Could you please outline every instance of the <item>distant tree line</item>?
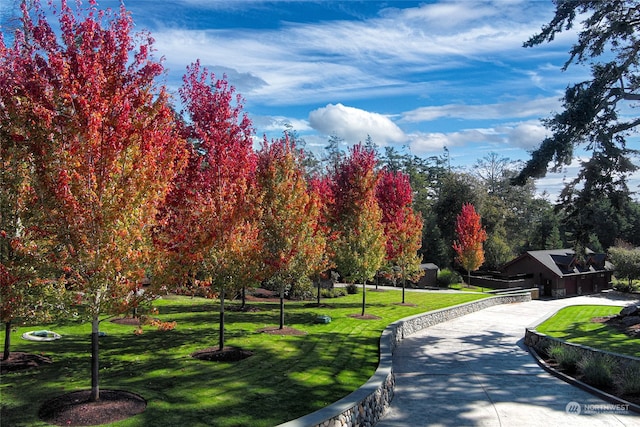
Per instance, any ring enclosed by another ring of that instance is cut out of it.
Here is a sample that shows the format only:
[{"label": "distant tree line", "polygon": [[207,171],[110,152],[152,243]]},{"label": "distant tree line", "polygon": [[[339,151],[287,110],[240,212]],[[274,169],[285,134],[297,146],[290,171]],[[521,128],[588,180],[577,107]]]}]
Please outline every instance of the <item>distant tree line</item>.
[{"label": "distant tree line", "polygon": [[[485,262],[480,269],[493,270],[528,250],[573,248],[580,243],[579,236],[587,236],[586,247],[598,252],[605,252],[619,240],[634,246],[640,246],[640,203],[634,200],[629,190],[616,206],[607,197],[595,198],[580,209],[568,208],[563,200],[553,202],[548,194],[538,195],[533,178],[522,185],[513,185],[513,180],[522,168],[522,162],[513,161],[494,152],[488,153],[469,168],[451,166],[446,151],[440,156],[423,157],[401,152],[393,147],[378,148],[369,137],[366,144],[378,152],[379,167],[401,172],[409,176],[412,190],[414,207],[421,215],[424,221],[421,254],[423,262],[432,262],[443,268],[458,268],[452,245],[455,239],[455,221],[465,202],[474,205],[480,215],[488,237],[484,244]],[[325,148],[326,156],[307,155],[307,165],[310,170],[319,170],[344,154],[340,149],[348,144],[336,137],[332,137]]]}]

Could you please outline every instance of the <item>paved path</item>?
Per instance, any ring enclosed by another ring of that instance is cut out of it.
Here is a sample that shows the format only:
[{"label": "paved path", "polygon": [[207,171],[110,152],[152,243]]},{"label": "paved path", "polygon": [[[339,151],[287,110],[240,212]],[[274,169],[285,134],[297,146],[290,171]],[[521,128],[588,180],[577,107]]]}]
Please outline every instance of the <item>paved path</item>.
[{"label": "paved path", "polygon": [[[627,305],[634,301],[594,296],[583,296],[559,300],[547,301],[534,300],[530,302],[495,306],[426,329],[403,340],[396,350],[393,361],[396,378],[395,395],[389,410],[376,427],[461,426],[581,426],[640,426],[640,416],[632,412],[612,410],[607,402],[560,380],[542,370],[523,346],[524,327],[530,326],[563,306],[579,304],[606,304]],[[579,403],[583,414],[569,413],[565,410],[570,402]],[[607,405],[605,410],[596,410],[597,414],[584,415],[588,405]]]}]

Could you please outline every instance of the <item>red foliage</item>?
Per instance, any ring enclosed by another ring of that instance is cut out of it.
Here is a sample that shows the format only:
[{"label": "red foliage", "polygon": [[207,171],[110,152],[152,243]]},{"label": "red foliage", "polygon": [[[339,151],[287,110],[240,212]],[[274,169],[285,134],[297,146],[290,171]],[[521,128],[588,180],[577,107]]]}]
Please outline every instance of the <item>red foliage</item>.
[{"label": "red foliage", "polygon": [[423,224],[420,215],[414,211],[412,207],[413,195],[408,175],[401,172],[394,172],[384,170],[377,187],[376,192],[378,203],[382,210],[382,220],[385,230],[387,260],[394,263],[406,264],[409,258],[414,258],[417,263],[416,254],[421,246],[422,228]]},{"label": "red foliage", "polygon": [[368,203],[375,200],[375,190],[379,177],[375,169],[377,160],[375,152],[366,148],[360,143],[351,148],[348,158],[335,166],[329,182],[331,191],[333,206],[332,211],[334,224],[353,217]]},{"label": "red foliage", "polygon": [[39,1],[22,2],[23,26],[15,35],[13,47],[7,49],[0,43],[3,56],[2,66],[9,68],[11,92],[9,96],[2,90],[2,133],[14,141],[21,141],[29,154],[30,182],[37,200],[29,214],[38,218],[38,225],[49,233],[51,241],[47,248],[33,248],[42,260],[64,269],[67,287],[82,296],[92,323],[92,400],[98,399],[98,350],[97,341],[100,314],[121,310],[123,301],[138,302],[131,296],[154,254],[149,244],[149,231],[154,225],[158,205],[164,199],[176,170],[182,165],[183,142],[175,132],[175,121],[166,90],[154,81],[163,73],[163,66],[151,57],[153,39],[146,33],[133,34],[133,21],[122,5],[118,12],[98,10],[94,0],[85,9],[79,4],[73,9],[63,0],[54,15],[58,21],[59,32],[51,27]]},{"label": "red foliage", "polygon": [[350,149],[349,156],[336,163],[330,175],[330,185],[332,198],[330,221],[335,237],[332,242],[332,252],[337,267],[341,275],[349,281],[362,280],[363,282],[370,279],[380,267],[384,257],[385,247],[384,231],[381,222],[382,214],[376,199],[376,192],[379,176],[376,170],[377,160],[375,152],[359,144]]},{"label": "red foliage", "polygon": [[16,33],[13,47],[6,49],[3,64],[11,69],[11,96],[1,98],[9,123],[7,131],[15,140],[22,140],[32,166],[31,184],[37,201],[29,215],[39,215],[39,225],[58,243],[46,258],[64,269],[68,284],[85,293],[85,301],[91,304],[89,312],[94,316],[118,307],[131,291],[130,283],[138,283],[143,274],[144,263],[151,255],[145,242],[158,204],[164,197],[182,153],[181,142],[174,133],[174,120],[165,89],[156,85],[155,80],[163,71],[162,65],[151,58],[152,40],[147,33],[132,34],[133,24],[129,14],[122,8],[117,12],[98,10],[94,2],[87,8],[70,8],[64,0],[56,14],[60,30],[59,37],[48,22],[39,2],[35,1],[29,10],[23,2],[23,28]]},{"label": "red foliage", "polygon": [[203,271],[212,281],[228,273],[229,264],[235,263],[230,254],[241,239],[248,239],[249,235],[237,232],[238,227],[244,227],[244,223],[252,214],[253,207],[251,194],[256,162],[256,158],[252,148],[252,131],[251,122],[242,112],[242,98],[234,95],[234,88],[229,86],[225,80],[218,80],[197,62],[188,67],[179,92],[190,120],[181,126],[184,137],[190,142],[188,165],[176,178],[173,187],[158,218],[161,226],[156,229],[155,243],[171,252],[182,267],[184,275]]}]

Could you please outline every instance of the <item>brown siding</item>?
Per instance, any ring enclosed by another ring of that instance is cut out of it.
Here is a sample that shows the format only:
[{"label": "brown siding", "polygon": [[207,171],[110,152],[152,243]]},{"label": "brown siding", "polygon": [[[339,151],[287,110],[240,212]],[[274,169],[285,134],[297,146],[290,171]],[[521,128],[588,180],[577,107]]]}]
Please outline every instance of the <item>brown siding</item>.
[{"label": "brown siding", "polygon": [[516,262],[510,265],[505,268],[504,273],[509,276],[513,276],[523,274],[537,273],[545,269],[536,261],[529,257],[525,257]]}]

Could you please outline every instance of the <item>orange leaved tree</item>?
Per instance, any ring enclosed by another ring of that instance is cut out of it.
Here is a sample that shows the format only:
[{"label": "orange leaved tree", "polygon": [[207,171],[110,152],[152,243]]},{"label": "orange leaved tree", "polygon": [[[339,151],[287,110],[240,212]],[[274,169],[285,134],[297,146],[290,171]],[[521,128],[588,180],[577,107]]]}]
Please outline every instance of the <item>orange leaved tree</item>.
[{"label": "orange leaved tree", "polygon": [[467,272],[468,276],[468,285],[470,285],[470,274],[481,266],[484,262],[484,256],[483,243],[487,238],[486,232],[482,227],[480,215],[475,210],[474,206],[469,203],[465,203],[457,217],[455,229],[457,238],[452,245],[457,255],[456,260]]},{"label": "orange leaved tree", "polygon": [[22,29],[16,33],[13,47],[6,53],[12,57],[13,95],[4,106],[17,119],[10,130],[12,139],[20,139],[29,152],[32,176],[30,182],[37,201],[34,208],[40,210],[38,219],[56,242],[51,246],[55,260],[64,274],[67,289],[75,293],[82,308],[78,312],[86,315],[91,322],[91,401],[99,400],[99,325],[104,315],[122,311],[142,279],[151,256],[149,233],[158,205],[164,198],[183,152],[183,146],[174,133],[174,118],[164,89],[154,82],[164,68],[151,57],[152,39],[146,34],[132,35],[133,22],[123,7],[118,11],[100,11],[93,2],[87,7],[70,8],[64,0],[55,14],[59,28],[56,32],[50,25],[38,1],[33,1],[31,10],[23,5]]},{"label": "orange leaved tree", "polygon": [[[50,316],[61,304],[65,289],[61,281],[52,279],[46,268],[49,264],[46,259],[50,240],[46,238],[47,233],[38,224],[38,218],[34,215],[33,204],[34,195],[30,185],[30,169],[32,165],[30,158],[21,138],[13,138],[12,129],[20,122],[20,118],[13,115],[11,111],[3,108],[0,112],[0,320],[5,326],[5,339],[2,360],[6,360],[10,357],[11,329],[16,322],[27,320],[33,322],[50,320]],[[9,71],[7,60],[11,59],[3,54],[0,65],[0,106],[11,102],[13,87],[9,87],[12,79],[5,73]]]},{"label": "orange leaved tree", "polygon": [[280,297],[280,311],[279,328],[284,329],[284,294],[293,284],[308,280],[309,276],[315,273],[324,260],[325,239],[319,224],[320,206],[317,193],[312,191],[305,178],[304,171],[301,161],[301,154],[296,153],[292,142],[286,137],[272,142],[264,141],[261,149],[258,153],[257,184],[260,194],[261,206],[260,231],[263,253],[262,258],[268,277],[277,283]]}]

